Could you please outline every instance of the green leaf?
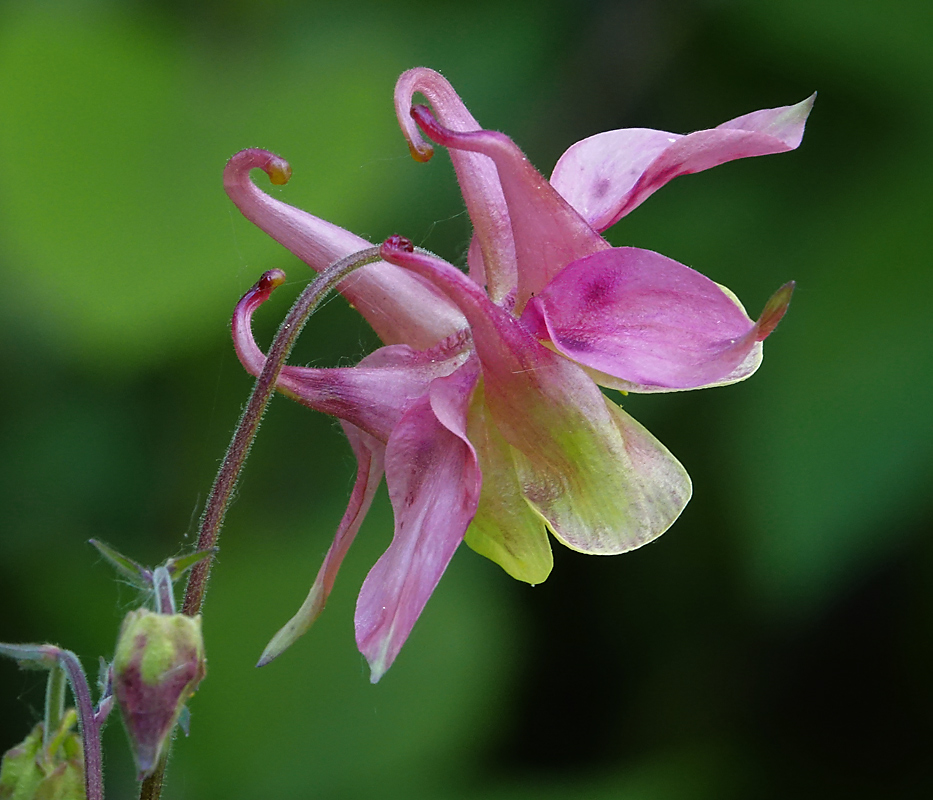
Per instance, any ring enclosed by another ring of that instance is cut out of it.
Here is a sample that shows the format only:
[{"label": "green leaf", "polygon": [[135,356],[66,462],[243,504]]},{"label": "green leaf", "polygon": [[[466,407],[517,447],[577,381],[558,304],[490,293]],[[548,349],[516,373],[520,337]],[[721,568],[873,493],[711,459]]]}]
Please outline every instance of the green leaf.
[{"label": "green leaf", "polygon": [[127,579],[130,583],[138,588],[145,590],[151,589],[151,571],[131,559],[121,554],[114,549],[98,540],[93,539],[88,540],[117,571],[120,575]]}]

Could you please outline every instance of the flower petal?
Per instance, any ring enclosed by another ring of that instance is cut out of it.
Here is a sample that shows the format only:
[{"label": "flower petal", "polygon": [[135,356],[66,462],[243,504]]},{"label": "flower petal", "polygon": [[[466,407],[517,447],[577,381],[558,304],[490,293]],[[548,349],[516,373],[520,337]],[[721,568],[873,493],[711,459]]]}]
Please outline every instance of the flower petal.
[{"label": "flower petal", "polygon": [[[478,249],[471,248],[470,275],[479,285],[487,285],[490,296],[497,301],[514,289],[516,282],[514,246],[508,212],[495,164],[484,154],[454,150],[450,155],[468,212],[473,223]],[[427,162],[433,155],[433,147],[423,139],[411,115],[411,107],[415,93],[420,93],[428,100],[441,123],[456,132],[482,130],[449,82],[436,71],[424,67],[405,71],[398,79],[395,90],[395,105],[398,121],[414,159]]]},{"label": "flower petal", "polygon": [[418,124],[433,140],[451,149],[485,154],[495,162],[507,206],[514,239],[517,270],[516,310],[520,312],[529,298],[542,289],[553,276],[568,263],[610,247],[531,164],[510,138],[498,132],[483,130],[468,132],[456,132],[441,126],[425,106],[415,106],[411,113]]},{"label": "flower petal", "polygon": [[[589,554],[602,555],[620,554],[641,547],[664,533],[679,516],[692,494],[691,480],[683,466],[653,435],[609,399],[603,397],[604,410],[597,407],[595,394],[588,412],[594,416],[582,418],[577,407],[561,404],[559,414],[551,414],[550,427],[538,431],[540,445],[515,452],[516,471],[525,488],[526,497],[547,522],[555,537],[572,549]],[[528,430],[515,430],[513,436],[527,440]]]},{"label": "flower petal", "polygon": [[395,532],[392,543],[367,576],[360,593],[356,613],[357,645],[371,666],[371,682],[377,682],[394,661],[461,540],[476,511],[482,480],[474,451],[466,435],[466,412],[478,372],[474,361],[451,375],[434,380],[429,391],[405,413],[389,440],[386,452],[386,472],[388,489],[395,516]]},{"label": "flower petal", "polygon": [[513,450],[499,432],[486,407],[482,380],[473,394],[468,421],[468,436],[476,451],[483,477],[482,490],[476,514],[465,535],[465,542],[471,549],[500,565],[511,577],[533,585],[543,582],[549,575],[553,565],[553,558],[543,519],[525,499],[513,457]]},{"label": "flower petal", "polygon": [[716,128],[683,135],[646,129],[625,129],[605,132],[580,141],[569,148],[558,161],[551,176],[551,183],[586,220],[596,230],[603,231],[630,212],[661,186],[678,176],[702,171],[732,160],[793,150],[800,145],[806,120],[815,99],[814,95],[799,104],[754,112],[721,124]]},{"label": "flower petal", "polygon": [[[246,217],[316,271],[323,269],[341,258],[371,246],[369,242],[339,227],[275,199],[258,189],[249,177],[250,169],[263,169],[275,184],[286,184],[292,172],[287,162],[267,151],[249,148],[233,156],[224,169],[224,186],[228,195]],[[360,312],[386,344],[404,342],[423,350],[463,327],[463,320],[452,305],[426,282],[384,263],[375,263],[361,268],[340,285],[339,290]]]},{"label": "flower petal", "polygon": [[527,307],[521,321],[540,339],[548,339],[559,352],[590,368],[637,385],[684,389],[697,388],[723,382],[748,360],[757,343],[769,334],[788,306],[792,285],[782,288],[769,304],[758,323],[754,323],[734,300],[714,282],[694,270],[655,252],[634,248],[615,248],[569,264]]},{"label": "flower petal", "polygon": [[[466,361],[470,352],[468,332],[464,329],[428,350],[416,351],[406,345],[389,345],[373,352],[352,368],[309,368],[284,366],[276,386],[279,390],[306,406],[348,422],[385,443],[401,416],[411,403],[424,394],[433,378],[451,373]],[[233,338],[238,358],[249,373],[259,375],[267,358],[254,341],[251,329],[251,319],[255,311],[285,279],[280,269],[266,273],[242,298],[235,309],[232,322]]]},{"label": "flower petal", "polygon": [[458,304],[469,322],[482,368],[487,403],[500,434],[515,450],[516,467],[526,497],[560,540],[575,550],[596,554],[614,554],[634,549],[657,537],[675,521],[692,493],[689,478],[677,460],[643,428],[608,401],[581,368],[537,342],[515,317],[492,303],[466,276],[441,260],[408,250],[411,244],[394,237],[382,245],[382,257],[430,278]]},{"label": "flower petal", "polygon": [[257,666],[264,666],[280,655],[306,632],[323,610],[343,560],[370,507],[381,481],[384,470],[384,445],[351,425],[343,422],[342,426],[357,458],[357,474],[348,505],[339,525],[334,539],[307,597],[297,613],[278,631],[263,651]]}]

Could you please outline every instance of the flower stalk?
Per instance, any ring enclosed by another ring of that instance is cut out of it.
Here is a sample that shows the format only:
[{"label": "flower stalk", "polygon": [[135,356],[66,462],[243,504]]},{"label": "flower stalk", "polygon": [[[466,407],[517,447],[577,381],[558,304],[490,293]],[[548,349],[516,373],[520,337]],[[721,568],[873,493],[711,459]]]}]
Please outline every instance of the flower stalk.
[{"label": "flower stalk", "polygon": [[60,662],[66,673],[75,699],[84,751],[85,775],[85,788],[88,800],[104,800],[104,791],[102,773],[101,729],[112,704],[112,698],[102,699],[100,708],[95,712],[92,704],[89,686],[85,673],[76,655],[72,651],[61,650],[59,656]]},{"label": "flower stalk", "polygon": [[[336,286],[358,268],[380,261],[379,248],[373,247],[349,255],[321,271],[299,296],[280,326],[268,354],[266,362],[255,383],[247,405],[238,423],[229,447],[214,482],[203,514],[200,520],[197,551],[214,551],[227,508],[282,369],[308,319]],[[189,616],[199,615],[202,606],[213,560],[213,553],[191,568],[181,612]],[[139,798],[143,800],[157,800],[161,795],[167,758],[167,749],[153,773],[142,782]],[[249,292],[267,294],[285,281],[285,273],[278,269],[267,271]]]}]

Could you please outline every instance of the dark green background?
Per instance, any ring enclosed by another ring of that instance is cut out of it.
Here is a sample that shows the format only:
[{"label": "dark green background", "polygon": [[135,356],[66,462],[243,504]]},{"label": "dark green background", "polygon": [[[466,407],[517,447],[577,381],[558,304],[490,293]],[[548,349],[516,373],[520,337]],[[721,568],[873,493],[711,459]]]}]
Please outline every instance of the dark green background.
[{"label": "dark green background", "polygon": [[[675,181],[611,230],[610,241],[656,249],[734,289],[754,314],[778,285],[795,278],[798,291],[757,375],[740,386],[666,396],[628,397],[624,405],[682,460],[695,481],[695,497],[679,522],[658,543],[625,557],[599,560],[556,548],[556,569],[546,584],[529,589],[465,548],[457,556],[394,667],[376,687],[353,643],[352,612],[358,585],[391,536],[391,512],[383,495],[366,522],[322,620],[288,654],[263,671],[252,668],[265,643],[303,600],[345,504],[353,474],[352,455],[335,423],[281,398],[274,401],[230,515],[204,615],[210,674],[192,705],[192,736],[176,745],[167,798],[612,798],[648,800],[814,797],[921,798],[933,793],[933,652],[933,499],[933,344],[930,303],[933,292],[933,6],[926,0],[859,0],[380,3],[218,2],[4,3],[0,17],[0,640],[56,642],[76,650],[92,671],[98,655],[111,655],[119,620],[137,600],[85,543],[92,535],[151,565],[191,544],[199,508],[251,384],[234,357],[226,327],[235,300],[266,268],[283,267],[292,282],[257,316],[257,333],[265,343],[309,271],[241,217],[221,190],[222,165],[243,146],[264,146],[290,159],[295,178],[273,194],[377,241],[397,231],[461,264],[470,230],[446,154],[424,166],[410,160],[391,107],[393,81],[410,65],[443,70],[483,125],[510,133],[545,173],[576,139],[614,127],[650,127],[685,132],[820,92],[802,148],[791,154],[743,161]],[[311,320],[294,362],[347,366],[376,345],[372,334],[339,299]],[[0,663],[0,749],[22,738],[41,713],[42,675]],[[112,798],[133,796],[131,764],[118,721],[107,729],[107,778]]]}]

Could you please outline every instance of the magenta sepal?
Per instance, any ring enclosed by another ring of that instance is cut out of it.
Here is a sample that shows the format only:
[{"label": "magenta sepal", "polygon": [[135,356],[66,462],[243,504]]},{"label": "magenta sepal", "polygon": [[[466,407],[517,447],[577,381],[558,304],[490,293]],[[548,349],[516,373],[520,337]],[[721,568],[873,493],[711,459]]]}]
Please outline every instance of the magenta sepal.
[{"label": "magenta sepal", "polygon": [[571,146],[558,161],[549,181],[582,215],[594,229],[602,231],[612,226],[665,184],[677,177],[706,170],[733,160],[790,151],[800,146],[807,118],[815,100],[815,94],[798,104],[753,112],[723,123],[715,128],[684,135],[649,129],[623,129],[596,134]]},{"label": "magenta sepal", "polygon": [[538,339],[550,341],[556,349],[576,362],[632,384],[632,391],[639,387],[693,389],[717,384],[735,372],[757,345],[772,331],[789,304],[792,286],[780,289],[758,322],[752,321],[735,301],[719,285],[694,270],[652,251],[628,247],[608,250],[569,264],[528,304],[521,321]]}]

